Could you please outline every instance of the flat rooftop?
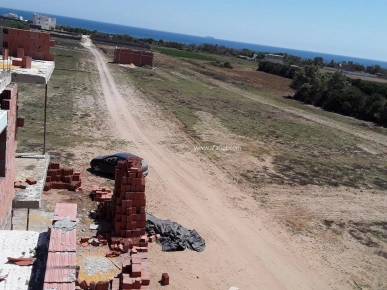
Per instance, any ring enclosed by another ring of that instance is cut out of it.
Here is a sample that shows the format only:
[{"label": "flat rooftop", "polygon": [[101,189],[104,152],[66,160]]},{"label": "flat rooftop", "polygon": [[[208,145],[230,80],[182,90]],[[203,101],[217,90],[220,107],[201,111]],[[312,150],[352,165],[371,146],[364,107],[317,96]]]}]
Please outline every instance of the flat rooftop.
[{"label": "flat rooftop", "polygon": [[35,256],[36,247],[40,244],[39,239],[40,234],[38,232],[26,231],[0,231],[0,276],[9,275],[0,284],[0,290],[16,289],[21,290],[28,290],[30,280],[33,268],[33,266],[19,266],[15,264],[8,263],[7,257],[11,257],[16,258],[23,257],[27,258]]},{"label": "flat rooftop", "polygon": [[29,185],[24,189],[16,189],[15,196],[13,203],[13,208],[25,208],[36,209],[40,208],[41,204],[41,198],[44,187],[46,180],[47,171],[49,164],[50,160],[50,156],[46,154],[46,155],[33,154],[29,153],[25,153],[23,154],[17,154],[15,159],[16,169],[16,181],[20,181],[25,182],[26,179],[31,177],[35,179],[37,183],[33,185]]},{"label": "flat rooftop", "polygon": [[[55,61],[50,61],[36,60],[32,59],[31,68],[29,69],[22,68],[18,66],[12,66],[12,60],[3,60],[1,55],[0,62],[0,71],[4,69],[8,69],[9,68],[11,76],[11,82],[24,83],[43,84],[47,84],[53,72],[55,67]],[[12,58],[16,60],[21,60],[21,58]]]}]

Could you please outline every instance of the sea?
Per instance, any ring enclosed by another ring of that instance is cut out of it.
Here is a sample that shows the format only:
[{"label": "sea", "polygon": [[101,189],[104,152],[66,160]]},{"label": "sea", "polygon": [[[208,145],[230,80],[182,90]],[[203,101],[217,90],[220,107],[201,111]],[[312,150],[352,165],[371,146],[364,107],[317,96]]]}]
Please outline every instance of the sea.
[{"label": "sea", "polygon": [[[286,53],[300,57],[304,59],[313,59],[316,57],[322,57],[327,62],[333,60],[336,62],[347,61],[352,61],[366,66],[379,65],[384,68],[387,68],[387,62],[385,61],[366,59],[347,56],[337,55],[320,52],[316,52],[292,49],[288,48],[278,47],[247,43],[218,39],[210,37],[203,37],[177,33],[155,30],[129,26],[107,23],[89,20],[67,17],[49,14],[50,17],[56,18],[57,25],[64,25],[92,30],[96,30],[103,33],[118,34],[126,34],[138,38],[152,38],[156,40],[172,41],[187,44],[197,44],[197,45],[205,43],[223,45],[227,47],[238,49],[246,48],[257,52],[280,53]],[[12,12],[24,18],[24,20],[32,20],[32,14],[35,13],[46,15],[48,14],[37,11],[34,12],[0,7],[0,15]]]}]

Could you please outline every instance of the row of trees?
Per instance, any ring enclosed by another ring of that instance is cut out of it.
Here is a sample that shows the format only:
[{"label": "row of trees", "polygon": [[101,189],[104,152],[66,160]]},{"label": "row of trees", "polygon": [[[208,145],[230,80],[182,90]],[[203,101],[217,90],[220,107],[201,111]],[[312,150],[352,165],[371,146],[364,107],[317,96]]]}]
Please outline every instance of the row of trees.
[{"label": "row of trees", "polygon": [[[211,44],[207,43],[199,44],[187,44],[171,41],[155,40],[151,38],[147,38],[145,39],[139,39],[142,41],[151,45],[171,48],[190,51],[201,52],[220,55],[224,55],[238,57],[241,55],[251,57],[257,52],[247,49],[236,49],[224,46],[225,45]],[[265,53],[260,53],[257,59],[264,58]]]},{"label": "row of trees", "polygon": [[56,30],[66,31],[69,32],[81,34],[86,35],[90,35],[98,32],[96,31],[98,30],[92,30],[81,28],[74,28],[69,26],[63,25],[56,25]]},{"label": "row of trees", "polygon": [[261,61],[257,70],[281,76],[287,78],[293,79],[295,75],[297,68],[290,65],[286,65],[278,64],[266,61]]},{"label": "row of trees", "polygon": [[[118,34],[113,37],[120,40],[131,41],[137,43],[147,44],[155,46],[165,47],[183,50],[208,53],[220,55],[224,55],[236,57],[243,56],[251,57],[255,54],[257,54],[257,61],[262,60],[268,52],[258,52],[248,49],[235,49],[222,45],[205,43],[197,45],[198,44],[188,44],[172,41],[157,40],[153,38],[136,38],[132,36],[124,34]],[[284,56],[284,63],[292,65],[305,66],[315,65],[321,67],[326,66],[351,71],[364,71],[373,74],[380,73],[387,74],[387,69],[380,68],[380,65],[369,66],[365,67],[366,66],[351,61],[345,62],[347,61],[336,62],[333,60],[327,62],[321,57],[315,57],[314,59],[306,58],[306,59],[286,53],[276,53]],[[75,28],[67,26],[59,26],[56,28],[66,31],[90,35],[91,34],[97,33],[97,31],[80,28]]]},{"label": "row of trees", "polygon": [[387,85],[380,83],[374,83],[358,79],[354,80],[349,79],[342,72],[336,72],[332,74],[319,72],[319,66],[312,65],[298,69],[295,73],[291,86],[296,91],[294,98],[300,101],[320,107],[326,110],[368,121],[372,121],[387,127]]}]

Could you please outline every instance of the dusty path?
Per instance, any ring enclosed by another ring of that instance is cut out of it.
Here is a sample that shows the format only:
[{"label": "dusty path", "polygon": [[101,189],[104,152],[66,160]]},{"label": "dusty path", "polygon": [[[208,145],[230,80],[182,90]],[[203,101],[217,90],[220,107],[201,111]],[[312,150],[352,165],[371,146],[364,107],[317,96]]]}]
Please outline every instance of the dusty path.
[{"label": "dusty path", "polygon": [[[150,175],[147,180],[148,210],[162,218],[168,218],[176,221],[189,228],[195,228],[206,240],[207,248],[202,254],[188,251],[176,253],[163,253],[155,246],[150,248],[152,278],[156,280],[161,272],[167,271],[172,279],[169,289],[228,289],[234,285],[244,289],[335,289],[330,270],[312,269],[306,258],[296,257],[288,249],[285,241],[279,241],[259,220],[255,202],[242,194],[236,185],[231,182],[218,170],[206,161],[200,160],[193,151],[178,155],[159,142],[162,134],[171,134],[175,132],[166,132],[161,122],[155,122],[141,112],[147,107],[137,95],[132,86],[127,85],[124,90],[119,90],[102,54],[93,45],[86,45],[94,55],[100,76],[101,86],[113,128],[122,138],[137,145],[136,153],[145,158],[150,165]],[[230,196],[244,198],[246,211],[234,207],[230,200]],[[252,217],[246,213],[256,213]],[[156,284],[152,284],[154,289],[158,289]]]}]

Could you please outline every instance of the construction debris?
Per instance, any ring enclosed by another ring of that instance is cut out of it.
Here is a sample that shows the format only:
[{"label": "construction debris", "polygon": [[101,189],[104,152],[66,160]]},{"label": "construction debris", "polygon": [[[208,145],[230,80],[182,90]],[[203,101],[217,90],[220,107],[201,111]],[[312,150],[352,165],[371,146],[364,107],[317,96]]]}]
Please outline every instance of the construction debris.
[{"label": "construction debris", "polygon": [[70,217],[65,217],[61,219],[57,221],[56,221],[52,227],[52,228],[57,229],[61,229],[65,232],[70,231],[76,228],[76,226],[77,222],[75,222],[71,221]]},{"label": "construction debris", "polygon": [[19,266],[28,266],[33,264],[34,259],[32,258],[25,258],[21,257],[17,258],[7,257],[9,263],[11,263],[15,264]]},{"label": "construction debris", "polygon": [[90,224],[89,229],[92,230],[97,230],[99,226],[98,224]]},{"label": "construction debris", "polygon": [[116,257],[120,256],[120,252],[118,251],[112,251],[107,253],[106,252],[105,257],[109,257],[107,258],[112,257]]},{"label": "construction debris", "polygon": [[14,181],[14,188],[26,189],[29,184],[25,182],[20,181],[16,181],[15,183]]}]

